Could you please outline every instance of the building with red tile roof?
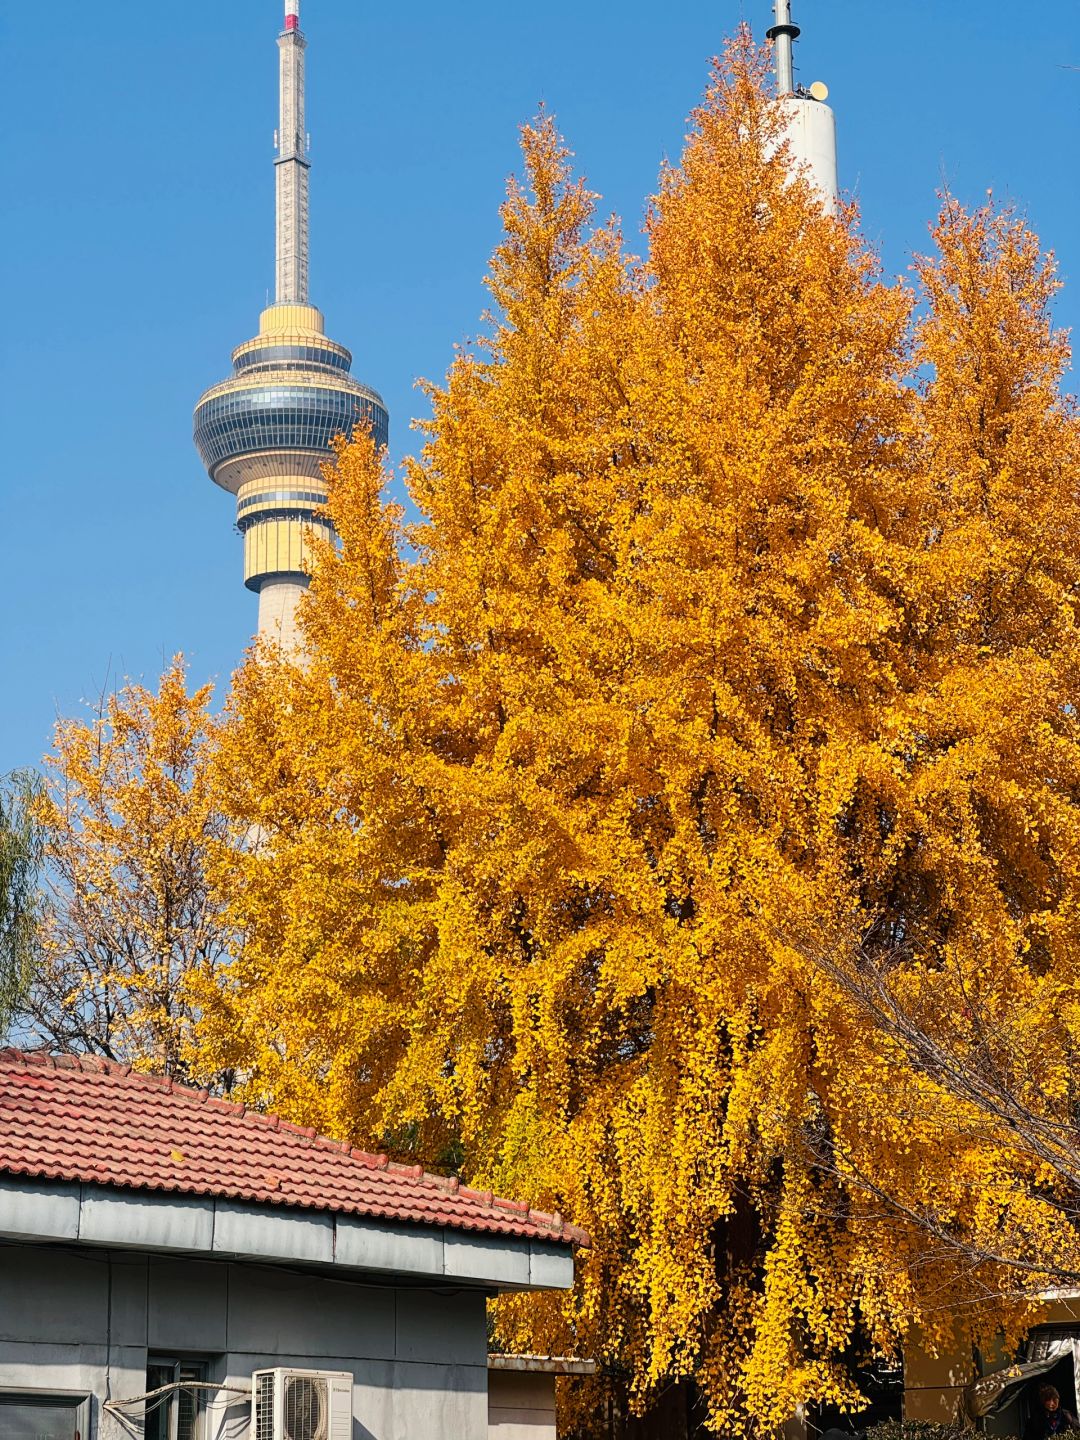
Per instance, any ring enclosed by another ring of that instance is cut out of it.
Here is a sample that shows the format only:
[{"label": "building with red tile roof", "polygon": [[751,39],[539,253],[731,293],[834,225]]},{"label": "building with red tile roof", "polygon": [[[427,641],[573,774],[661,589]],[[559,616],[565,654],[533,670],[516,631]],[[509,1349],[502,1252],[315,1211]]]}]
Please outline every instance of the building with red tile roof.
[{"label": "building with red tile roof", "polygon": [[56,1056],[0,1050],[0,1435],[27,1433],[119,1440],[144,1424],[147,1437],[210,1440],[247,1434],[255,1392],[285,1396],[288,1383],[320,1385],[340,1433],[389,1440],[408,1434],[488,1440],[487,1298],[509,1290],[566,1289],[574,1283],[574,1253],[589,1237],[562,1219],[361,1150],[231,1102],[93,1057]]},{"label": "building with red tile roof", "polygon": [[457,1179],[438,1176],[318,1135],[315,1131],[223,1099],[92,1056],[52,1055],[5,1050],[0,1051],[0,1173],[181,1195],[212,1197],[450,1228],[479,1234],[517,1237],[577,1245],[588,1244],[585,1232],[553,1215],[461,1185]]}]

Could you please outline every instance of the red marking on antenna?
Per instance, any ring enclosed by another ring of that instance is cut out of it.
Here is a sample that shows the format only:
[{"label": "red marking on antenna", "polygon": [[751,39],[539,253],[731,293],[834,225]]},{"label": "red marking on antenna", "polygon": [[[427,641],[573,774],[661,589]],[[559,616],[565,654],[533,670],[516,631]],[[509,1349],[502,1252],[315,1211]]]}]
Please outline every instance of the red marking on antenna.
[{"label": "red marking on antenna", "polygon": [[286,16],[286,31],[293,31],[298,30],[299,26],[299,17],[295,14],[291,13]]}]

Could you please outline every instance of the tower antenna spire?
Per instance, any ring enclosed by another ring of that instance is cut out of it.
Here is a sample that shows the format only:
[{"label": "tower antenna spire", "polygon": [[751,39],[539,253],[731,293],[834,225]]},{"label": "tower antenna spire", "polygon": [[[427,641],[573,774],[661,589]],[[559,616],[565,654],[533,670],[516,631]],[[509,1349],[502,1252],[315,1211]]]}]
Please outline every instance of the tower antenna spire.
[{"label": "tower antenna spire", "polygon": [[773,8],[776,22],[766,33],[767,37],[774,45],[777,94],[781,96],[793,94],[794,90],[793,43],[801,35],[800,27],[792,22],[790,0],[774,0]]},{"label": "tower antenna spire", "polygon": [[285,0],[284,29],[279,36],[280,68],[280,122],[277,139],[276,178],[276,303],[308,304],[309,296],[309,168],[305,124],[305,38],[300,28],[300,0]]}]

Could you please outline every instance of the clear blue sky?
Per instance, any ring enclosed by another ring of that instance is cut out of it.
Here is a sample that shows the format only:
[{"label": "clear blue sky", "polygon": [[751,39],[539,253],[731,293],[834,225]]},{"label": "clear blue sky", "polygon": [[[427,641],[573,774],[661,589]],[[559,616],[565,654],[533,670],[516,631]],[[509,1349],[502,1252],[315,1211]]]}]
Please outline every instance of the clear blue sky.
[{"label": "clear blue sky", "polygon": [[[155,681],[168,655],[186,651],[195,677],[226,682],[255,624],[255,600],[243,587],[232,500],[205,478],[191,443],[191,410],[202,389],[226,375],[232,347],[252,335],[272,277],[272,154],[280,0],[29,0],[4,5],[7,212],[3,226],[3,467],[0,511],[5,557],[0,655],[0,771],[39,759],[55,718],[126,675]],[[555,113],[591,184],[634,236],[663,156],[678,156],[686,116],[702,91],[709,57],[744,16],[760,35],[770,22],[770,0],[694,0],[658,6],[638,0],[548,0],[542,4],[371,4],[364,0],[304,0],[313,158],[312,291],[332,334],[354,350],[354,371],[388,400],[395,456],[411,447],[409,420],[421,406],[414,378],[444,374],[454,343],[476,331],[505,176],[516,166],[516,128],[543,100]],[[895,273],[923,243],[942,180],[973,203],[990,187],[1020,204],[1060,261],[1066,283],[1058,314],[1069,325],[1080,302],[1080,210],[1076,184],[1080,73],[1080,38],[1054,29],[1054,7],[954,0],[795,0],[800,79],[828,81],[839,122],[842,184],[860,197],[866,229]]]}]

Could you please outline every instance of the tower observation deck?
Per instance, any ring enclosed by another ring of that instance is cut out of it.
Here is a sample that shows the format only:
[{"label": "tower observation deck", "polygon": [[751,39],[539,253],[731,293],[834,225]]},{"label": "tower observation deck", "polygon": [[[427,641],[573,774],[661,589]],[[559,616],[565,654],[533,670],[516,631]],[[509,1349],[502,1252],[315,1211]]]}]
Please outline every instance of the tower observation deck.
[{"label": "tower observation deck", "polygon": [[280,115],[276,163],[276,301],[261,313],[258,335],[232,352],[233,374],[201,396],[194,414],[194,442],[212,480],[237,497],[237,525],[244,538],[244,583],[259,594],[259,634],[291,646],[295,641],[295,608],[307,581],[310,534],[332,537],[330,521],[316,513],[328,497],[322,473],[332,439],[359,424],[370,427],[378,445],[387,444],[388,413],[378,392],[351,377],[351,352],[325,334],[323,314],[308,301],[308,189],[310,164],[305,123],[305,38],[299,25],[299,0],[285,0],[285,28],[280,35]]}]

